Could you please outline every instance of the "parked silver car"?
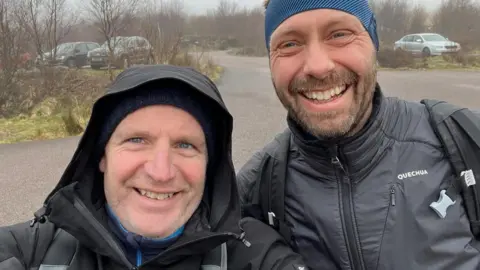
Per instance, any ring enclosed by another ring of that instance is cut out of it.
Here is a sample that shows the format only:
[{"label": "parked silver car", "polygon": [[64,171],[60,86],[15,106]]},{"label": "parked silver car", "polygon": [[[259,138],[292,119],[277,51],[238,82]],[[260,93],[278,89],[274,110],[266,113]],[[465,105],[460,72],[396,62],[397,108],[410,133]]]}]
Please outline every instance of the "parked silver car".
[{"label": "parked silver car", "polygon": [[394,46],[394,50],[398,50],[398,49],[406,51],[416,55],[427,56],[436,56],[444,54],[449,54],[458,52],[461,48],[459,43],[448,40],[448,38],[436,33],[418,33],[416,34],[410,34],[403,37],[399,40],[395,42]]}]

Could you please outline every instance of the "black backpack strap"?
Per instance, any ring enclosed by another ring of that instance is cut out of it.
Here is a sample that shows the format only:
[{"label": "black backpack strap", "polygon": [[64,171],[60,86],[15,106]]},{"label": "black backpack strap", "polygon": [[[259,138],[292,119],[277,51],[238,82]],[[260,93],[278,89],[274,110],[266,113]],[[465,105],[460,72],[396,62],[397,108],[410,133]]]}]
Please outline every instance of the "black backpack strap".
[{"label": "black backpack strap", "polygon": [[264,214],[264,218],[270,226],[274,227],[289,243],[292,239],[292,235],[290,227],[285,223],[285,186],[288,162],[288,156],[290,148],[291,132],[287,129],[275,138],[276,145],[269,150],[265,158],[259,181],[257,181],[260,185],[260,190],[261,200],[260,200],[262,212]]},{"label": "black backpack strap", "polygon": [[292,235],[290,227],[285,223],[285,185],[290,146],[291,134],[289,128],[275,137],[263,150],[264,154],[258,170],[259,172],[252,191],[252,198],[251,202],[243,206],[243,215],[255,218],[269,224],[281,234],[287,242],[292,243]]},{"label": "black backpack strap", "polygon": [[77,249],[77,245],[78,241],[70,234],[63,230],[57,230],[46,252],[41,261],[39,270],[45,269],[46,270],[54,270],[67,269],[70,265],[72,261]]},{"label": "black backpack strap", "polygon": [[[446,208],[454,202],[457,194],[461,194],[463,198],[466,212],[470,222],[472,232],[478,240],[480,237],[480,201],[478,195],[480,191],[480,185],[477,185],[475,179],[480,179],[480,119],[469,110],[465,108],[460,108],[446,102],[434,100],[422,100],[429,113],[432,126],[443,146],[446,154],[454,170],[456,177],[447,190],[443,192],[439,201],[433,204],[435,209],[441,209],[439,214],[442,218],[445,214]],[[442,199],[446,194],[451,201],[442,207]]]},{"label": "black backpack strap", "polygon": [[54,236],[55,230],[55,226],[49,222],[34,222],[36,223],[26,222],[11,227],[11,234],[16,238],[16,244],[22,255],[26,270],[35,269],[39,268]]},{"label": "black backpack strap", "polygon": [[228,268],[228,260],[227,245],[228,244],[224,243],[211,250],[204,258],[201,266],[201,270],[227,270]]}]

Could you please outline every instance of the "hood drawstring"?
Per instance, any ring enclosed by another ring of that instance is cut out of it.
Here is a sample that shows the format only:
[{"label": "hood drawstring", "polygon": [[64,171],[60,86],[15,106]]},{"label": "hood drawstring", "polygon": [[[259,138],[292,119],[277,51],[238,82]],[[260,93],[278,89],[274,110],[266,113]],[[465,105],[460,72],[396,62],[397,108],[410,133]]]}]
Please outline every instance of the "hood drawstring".
[{"label": "hood drawstring", "polygon": [[42,224],[46,222],[48,217],[49,212],[46,205],[43,206],[38,210],[34,213],[34,217],[31,221],[30,223],[30,227],[32,227],[38,222]]}]

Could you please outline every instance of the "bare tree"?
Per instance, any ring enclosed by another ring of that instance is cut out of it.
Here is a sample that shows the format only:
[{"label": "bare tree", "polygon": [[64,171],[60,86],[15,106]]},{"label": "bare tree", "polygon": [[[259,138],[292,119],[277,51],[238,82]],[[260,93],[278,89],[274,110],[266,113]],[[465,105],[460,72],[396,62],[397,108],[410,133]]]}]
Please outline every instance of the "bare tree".
[{"label": "bare tree", "polygon": [[429,15],[424,5],[420,4],[417,4],[413,9],[411,13],[411,19],[409,27],[409,33],[414,33],[425,32],[427,29],[427,21],[429,17]]},{"label": "bare tree", "polygon": [[384,42],[388,43],[392,43],[400,37],[407,33],[409,26],[410,17],[409,10],[409,6],[407,0],[383,0],[378,3],[376,3],[377,15],[378,31],[380,36]]},{"label": "bare tree", "polygon": [[75,15],[66,13],[65,0],[45,0],[44,4],[45,6],[46,17],[44,22],[45,26],[45,32],[46,46],[49,50],[53,49],[51,58],[55,59],[57,52],[57,47],[64,37],[71,31],[72,27],[76,22]]},{"label": "bare tree", "polygon": [[434,31],[438,32],[448,37],[461,43],[463,47],[471,47],[480,45],[480,4],[474,0],[449,0],[443,2],[433,17],[433,27]]},{"label": "bare tree", "polygon": [[131,16],[134,15],[137,9],[138,0],[89,0],[86,9],[89,16],[95,21],[95,25],[97,29],[102,35],[105,40],[109,53],[109,59],[108,68],[110,75],[110,79],[113,80],[114,76],[113,72],[111,68],[114,60],[114,54],[118,39],[116,38],[122,31],[126,29],[129,23]]},{"label": "bare tree", "polygon": [[0,0],[0,110],[1,112],[4,106],[8,106],[9,102],[15,95],[13,87],[18,69],[22,67],[23,62],[28,59],[24,58],[28,55],[27,50],[27,38],[15,18],[16,1],[12,0]]},{"label": "bare tree", "polygon": [[57,51],[56,50],[57,47],[69,33],[76,21],[76,17],[66,9],[66,0],[19,0],[16,15],[17,19],[28,34],[35,48],[36,53],[43,57],[45,52],[51,52],[50,58],[55,59]]},{"label": "bare tree", "polygon": [[232,36],[232,30],[236,27],[235,22],[231,19],[238,13],[238,3],[233,0],[220,0],[218,5],[214,12],[215,20],[215,24],[217,31],[216,35],[225,38]]},{"label": "bare tree", "polygon": [[18,8],[16,13],[18,21],[20,22],[22,26],[28,34],[33,42],[35,50],[38,55],[42,55],[47,49],[45,45],[45,41],[44,37],[45,33],[45,30],[43,26],[42,15],[43,10],[42,9],[44,0],[20,0]]},{"label": "bare tree", "polygon": [[156,63],[172,63],[180,51],[182,38],[184,34],[186,17],[183,11],[184,7],[183,2],[174,0],[151,0],[145,3],[145,8],[141,15],[141,31],[146,39],[149,40],[153,47],[155,52],[154,57]]}]

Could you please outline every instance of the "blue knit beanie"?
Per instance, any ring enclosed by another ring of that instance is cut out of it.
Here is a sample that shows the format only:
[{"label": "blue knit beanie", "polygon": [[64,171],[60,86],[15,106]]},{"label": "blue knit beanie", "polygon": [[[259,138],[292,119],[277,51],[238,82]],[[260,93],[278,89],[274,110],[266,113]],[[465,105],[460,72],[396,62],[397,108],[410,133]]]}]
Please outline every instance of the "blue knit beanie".
[{"label": "blue knit beanie", "polygon": [[377,33],[375,16],[370,8],[367,0],[270,0],[265,11],[265,34],[266,46],[269,51],[270,39],[271,35],[282,22],[294,15],[305,11],[317,9],[334,9],[346,12],[357,17],[368,32],[378,52],[379,44]]},{"label": "blue knit beanie", "polygon": [[208,104],[202,104],[203,99],[198,95],[192,95],[191,91],[183,89],[160,89],[157,87],[152,86],[144,89],[134,91],[123,98],[113,109],[106,119],[101,129],[95,155],[98,160],[102,158],[106,146],[111,136],[118,125],[127,115],[141,108],[153,105],[170,105],[181,109],[187,112],[197,120],[202,128],[205,135],[209,160],[210,161],[214,154],[214,135],[211,120],[212,115],[208,108]]}]

